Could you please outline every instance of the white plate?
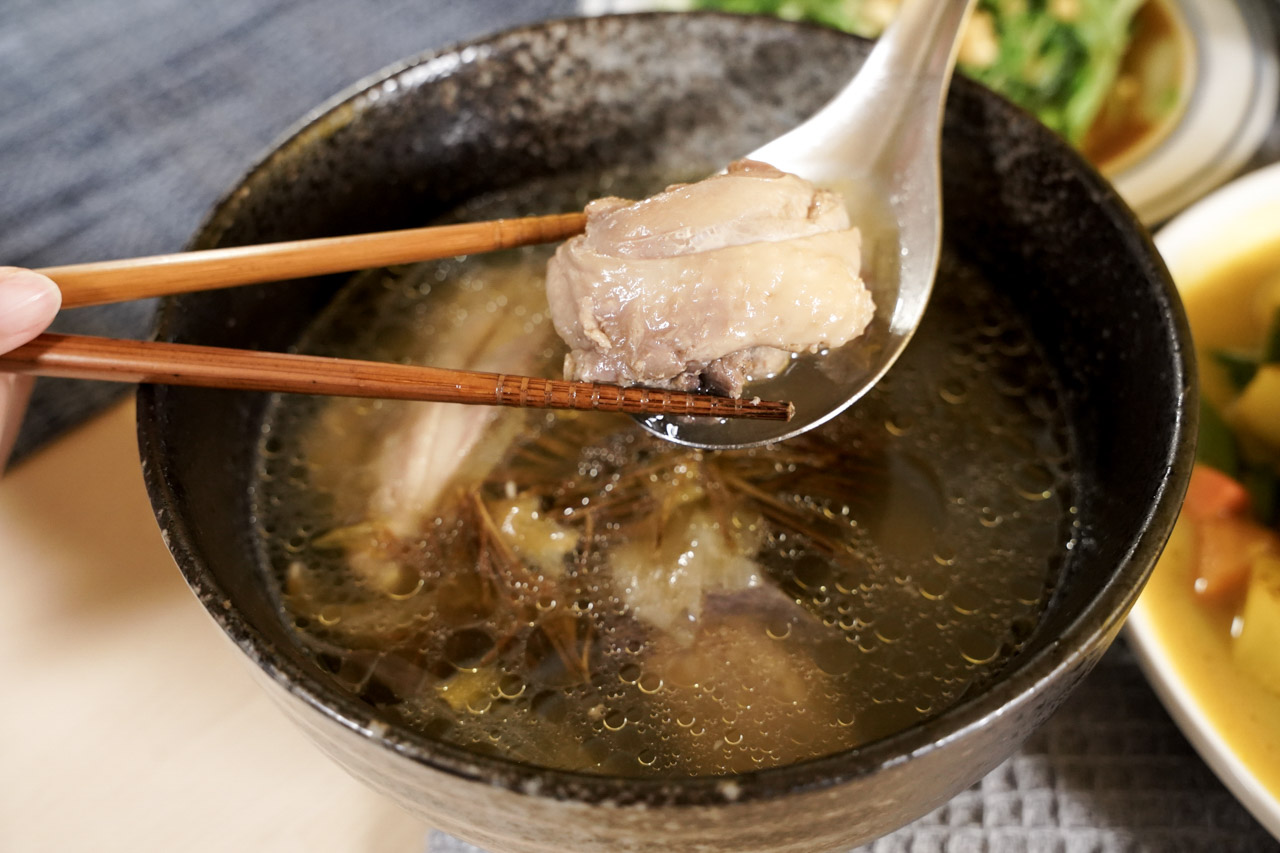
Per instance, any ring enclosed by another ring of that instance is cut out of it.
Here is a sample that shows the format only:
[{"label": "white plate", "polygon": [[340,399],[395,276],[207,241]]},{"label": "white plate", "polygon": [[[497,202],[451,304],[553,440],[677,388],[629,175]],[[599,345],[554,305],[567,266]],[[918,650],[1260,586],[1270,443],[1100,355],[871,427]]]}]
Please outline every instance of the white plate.
[{"label": "white plate", "polygon": [[[1280,239],[1280,163],[1235,181],[1186,210],[1159,232],[1155,240],[1176,282],[1203,282],[1207,273],[1229,261]],[[1177,724],[1213,771],[1268,831],[1280,839],[1280,800],[1263,786],[1249,766],[1213,725],[1194,690],[1185,682],[1159,638],[1145,593],[1135,606],[1127,624],[1128,638],[1148,679]]]}]

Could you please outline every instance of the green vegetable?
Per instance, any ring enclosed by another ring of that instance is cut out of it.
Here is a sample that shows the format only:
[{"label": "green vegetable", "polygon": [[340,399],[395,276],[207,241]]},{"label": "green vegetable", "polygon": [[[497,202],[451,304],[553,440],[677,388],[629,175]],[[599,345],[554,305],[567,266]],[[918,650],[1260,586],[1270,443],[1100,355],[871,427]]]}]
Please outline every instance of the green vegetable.
[{"label": "green vegetable", "polygon": [[[1145,0],[1070,0],[1056,3],[1049,0],[980,0],[976,14],[989,16],[997,36],[998,50],[994,61],[984,65],[961,64],[962,71],[1035,113],[1042,121],[1074,143],[1080,142],[1108,95],[1129,42],[1133,16]],[[770,14],[785,18],[808,20],[869,37],[877,36],[883,23],[875,13],[884,6],[873,0],[693,0],[694,7],[745,13]]]},{"label": "green vegetable", "polygon": [[1238,477],[1240,464],[1238,449],[1234,435],[1221,416],[1203,397],[1200,402],[1200,412],[1198,440],[1196,455],[1197,460],[1214,468],[1231,477]]},{"label": "green vegetable", "polygon": [[1280,364],[1280,307],[1273,315],[1260,352],[1249,352],[1233,349],[1214,350],[1211,354],[1215,362],[1222,367],[1233,390],[1237,394],[1242,393],[1254,378],[1262,365]]},{"label": "green vegetable", "polygon": [[1261,524],[1274,527],[1280,520],[1280,479],[1274,466],[1265,460],[1255,461],[1244,458],[1234,433],[1214,407],[1202,399],[1200,405],[1200,421],[1196,455],[1197,461],[1214,468],[1238,480],[1250,494],[1251,513]]},{"label": "green vegetable", "polygon": [[1238,394],[1243,391],[1256,374],[1260,364],[1259,360],[1255,355],[1237,350],[1214,350],[1212,354],[1213,359],[1223,368],[1234,393]]},{"label": "green vegetable", "polygon": [[1276,308],[1261,348],[1253,351],[1221,350],[1212,352],[1213,359],[1224,368],[1235,395],[1228,408],[1231,424],[1240,431],[1238,436],[1211,405],[1202,400],[1200,429],[1197,459],[1235,477],[1249,492],[1252,516],[1264,526],[1274,527],[1280,524],[1280,470],[1277,466],[1277,457],[1280,452],[1280,308]]},{"label": "green vegetable", "polygon": [[1272,458],[1280,453],[1280,364],[1262,364],[1246,388],[1232,403],[1228,412],[1230,421],[1244,436],[1262,443],[1262,447],[1252,455],[1259,458]]},{"label": "green vegetable", "polygon": [[1273,313],[1270,325],[1264,340],[1261,357],[1262,364],[1275,364],[1280,363],[1280,308],[1277,308]]},{"label": "green vegetable", "polygon": [[988,69],[965,69],[976,78],[1036,113],[1043,121],[1073,142],[1079,142],[1101,107],[1114,82],[1129,39],[1132,18],[1144,0],[1076,0],[1077,12],[1069,21],[1053,16],[1048,0],[983,0],[979,7],[994,13],[1000,38],[1000,58]]},{"label": "green vegetable", "polygon": [[1248,466],[1242,473],[1241,482],[1249,493],[1254,517],[1263,525],[1271,527],[1277,523],[1277,512],[1280,508],[1280,483],[1274,470],[1267,466]]}]

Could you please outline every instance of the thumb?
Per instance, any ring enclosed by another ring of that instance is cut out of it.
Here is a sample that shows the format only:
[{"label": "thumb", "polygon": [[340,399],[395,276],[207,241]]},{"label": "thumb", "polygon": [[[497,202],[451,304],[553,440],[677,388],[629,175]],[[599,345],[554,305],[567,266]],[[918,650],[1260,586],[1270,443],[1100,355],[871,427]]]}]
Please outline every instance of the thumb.
[{"label": "thumb", "polygon": [[44,330],[53,319],[61,305],[61,294],[54,282],[41,274],[29,270],[13,267],[0,267],[0,353],[6,352],[29,341]]}]

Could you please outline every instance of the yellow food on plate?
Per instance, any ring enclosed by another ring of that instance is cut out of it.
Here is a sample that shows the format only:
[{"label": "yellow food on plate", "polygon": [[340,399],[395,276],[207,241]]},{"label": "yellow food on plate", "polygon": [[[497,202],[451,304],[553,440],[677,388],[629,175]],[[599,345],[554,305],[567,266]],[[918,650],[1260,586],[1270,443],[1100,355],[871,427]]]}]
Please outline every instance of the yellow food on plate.
[{"label": "yellow food on plate", "polygon": [[1280,622],[1280,557],[1267,555],[1254,562],[1247,592],[1239,634],[1235,639],[1234,648],[1235,659],[1243,669],[1267,688],[1280,693]]},{"label": "yellow food on plate", "polygon": [[1197,461],[1179,521],[1139,605],[1141,615],[1214,732],[1272,795],[1280,798],[1280,284],[1280,241],[1267,242],[1227,263],[1207,264],[1178,280],[1195,342],[1203,387]]}]

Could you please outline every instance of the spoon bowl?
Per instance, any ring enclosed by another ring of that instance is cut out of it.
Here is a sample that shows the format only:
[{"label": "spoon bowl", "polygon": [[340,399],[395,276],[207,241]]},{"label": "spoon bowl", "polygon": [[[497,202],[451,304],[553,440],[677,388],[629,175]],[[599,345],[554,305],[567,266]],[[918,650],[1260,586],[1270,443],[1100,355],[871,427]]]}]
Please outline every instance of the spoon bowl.
[{"label": "spoon bowl", "polygon": [[761,398],[789,400],[796,409],[788,422],[757,422],[657,415],[637,418],[653,434],[680,444],[709,449],[745,448],[791,438],[827,422],[861,398],[890,368],[906,346],[923,317],[939,262],[942,224],[939,154],[943,110],[962,34],[976,0],[907,0],[850,83],[808,120],[746,156],[842,192],[864,239],[864,274],[877,306],[876,316],[865,334],[818,358],[797,358],[781,376],[749,385],[748,392]]}]

